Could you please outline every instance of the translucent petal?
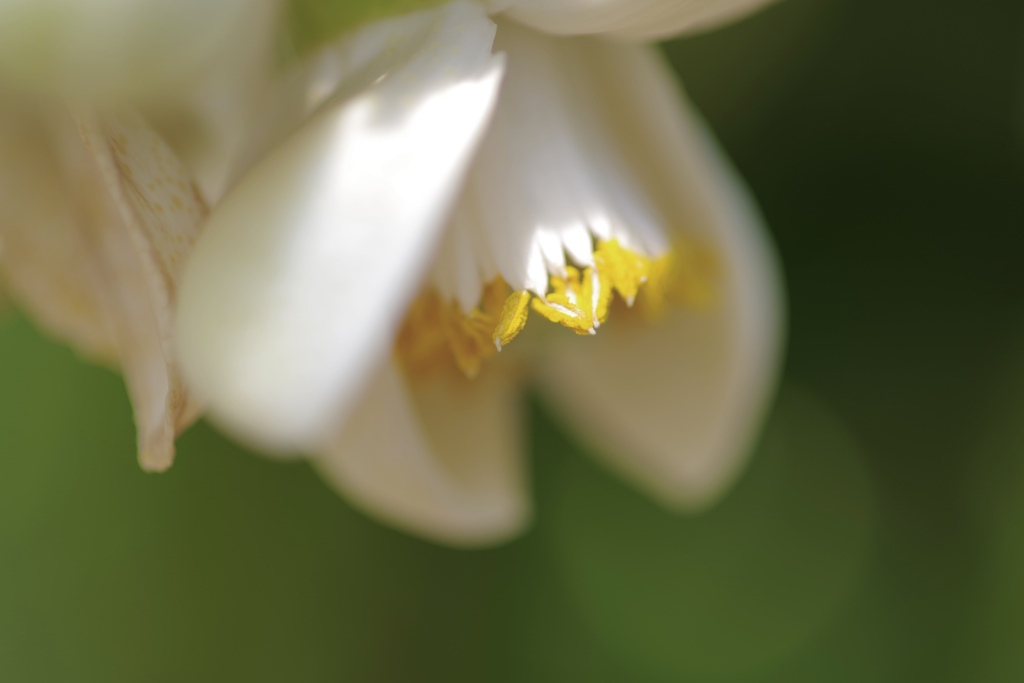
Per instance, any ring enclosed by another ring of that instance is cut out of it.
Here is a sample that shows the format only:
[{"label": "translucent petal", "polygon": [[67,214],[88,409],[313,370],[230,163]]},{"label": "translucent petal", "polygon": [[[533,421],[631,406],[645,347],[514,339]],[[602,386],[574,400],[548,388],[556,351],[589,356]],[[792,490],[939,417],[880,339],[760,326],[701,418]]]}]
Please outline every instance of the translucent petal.
[{"label": "translucent petal", "polygon": [[[548,36],[508,22],[500,23],[495,46],[507,55],[507,73],[492,123],[471,168],[470,175],[435,270],[435,281],[446,294],[444,272],[461,263],[475,258],[486,281],[498,274],[514,289],[546,293],[550,276],[565,277],[567,254],[576,266],[593,265],[594,241],[613,238],[653,257],[670,248],[653,204],[629,166],[629,156],[607,112],[593,106],[594,89],[604,86],[590,76],[593,68],[573,50],[573,40]],[[472,244],[473,250],[459,250],[459,242]]]},{"label": "translucent petal", "polygon": [[345,497],[383,521],[446,544],[473,546],[499,542],[521,531],[528,517],[521,439],[524,433],[517,387],[505,378],[492,373],[473,381],[454,376],[415,385],[412,391],[406,388],[399,371],[389,364],[373,383],[346,424],[313,461],[317,468]]},{"label": "translucent petal", "polygon": [[681,101],[668,71],[655,53],[645,48],[613,45],[581,38],[576,45],[579,63],[591,65],[593,81],[602,84],[603,97],[592,104],[614,111],[620,122],[616,133],[627,137],[639,159],[634,169],[647,175],[646,185],[675,224],[702,235],[717,252],[721,265],[718,302],[708,311],[678,311],[659,324],[623,324],[613,316],[596,337],[548,356],[543,383],[552,401],[584,441],[617,469],[671,505],[698,506],[715,499],[740,468],[774,387],[779,358],[783,312],[780,280],[775,259],[756,209],[703,126]]}]

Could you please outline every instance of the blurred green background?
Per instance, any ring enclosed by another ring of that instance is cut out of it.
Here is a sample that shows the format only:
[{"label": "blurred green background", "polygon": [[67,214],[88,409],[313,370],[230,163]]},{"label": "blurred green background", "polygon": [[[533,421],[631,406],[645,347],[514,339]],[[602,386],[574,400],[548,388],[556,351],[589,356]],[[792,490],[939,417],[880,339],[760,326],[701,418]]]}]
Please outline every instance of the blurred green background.
[{"label": "blurred green background", "polygon": [[791,304],[791,333],[785,384],[753,465],[722,505],[698,517],[669,517],[585,457],[535,401],[531,414],[537,523],[523,539],[496,550],[469,553],[442,549],[377,526],[328,491],[304,465],[273,464],[244,452],[201,424],[182,439],[178,464],[166,475],[146,475],[136,468],[130,411],[119,379],[43,339],[22,318],[7,313],[0,328],[0,681],[584,681],[703,682],[1020,681],[1024,679],[1024,171],[1024,5],[1018,0],[788,0],[740,25],[666,46],[693,99],[709,119],[763,206],[785,263]]}]

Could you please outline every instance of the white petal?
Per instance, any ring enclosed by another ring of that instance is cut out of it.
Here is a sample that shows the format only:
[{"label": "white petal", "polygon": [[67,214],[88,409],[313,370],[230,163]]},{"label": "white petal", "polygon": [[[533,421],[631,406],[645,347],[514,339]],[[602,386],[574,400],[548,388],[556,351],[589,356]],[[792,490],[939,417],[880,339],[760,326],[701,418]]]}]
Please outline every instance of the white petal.
[{"label": "white petal", "polygon": [[[81,117],[77,130],[66,117],[54,119],[52,149],[43,148],[25,173],[20,169],[3,184],[14,207],[25,197],[33,199],[26,211],[9,211],[8,202],[0,229],[4,251],[4,270],[14,292],[48,328],[68,337],[73,344],[120,366],[127,384],[137,422],[140,465],[149,470],[167,469],[174,456],[174,436],[194,419],[198,408],[191,402],[175,365],[171,330],[174,292],[183,259],[205,216],[205,208],[183,168],[163,142],[136,117],[104,118]],[[54,199],[52,208],[35,204],[46,195]],[[73,302],[82,302],[83,309],[74,309]]]},{"label": "white petal", "polygon": [[711,29],[759,8],[773,0],[515,0],[507,14],[518,21],[544,31],[559,34],[608,34],[623,38],[649,40],[662,38],[681,33]]},{"label": "white petal", "polygon": [[[555,38],[503,21],[494,44],[508,55],[507,73],[493,121],[473,163],[457,216],[468,212],[472,219],[462,221],[473,230],[499,273],[513,289],[545,293],[550,275],[564,275],[565,255],[582,267],[592,262],[593,238],[617,238],[621,243],[655,256],[669,247],[660,218],[628,165],[628,153],[614,136],[617,122],[593,106],[594,90],[603,87],[583,55],[574,46],[574,39]],[[445,251],[454,251],[450,244],[459,234],[453,230],[446,237]]]},{"label": "white petal", "polygon": [[[501,61],[490,54],[494,26],[476,5],[457,3],[418,15],[405,36],[416,48],[411,57],[356,97],[331,104],[247,174],[212,215],[189,266],[181,298],[179,326],[181,356],[192,385],[226,427],[266,448],[297,449],[316,442],[349,407],[375,365],[389,353],[393,337],[435,246],[437,235],[476,143],[489,117],[502,71]],[[384,44],[378,48],[404,51],[408,44]]]},{"label": "white petal", "polygon": [[630,133],[635,151],[646,159],[647,184],[678,224],[700,232],[715,246],[723,264],[720,299],[712,311],[678,311],[659,325],[619,324],[613,316],[596,337],[549,358],[543,384],[559,410],[587,443],[613,466],[669,504],[690,507],[708,503],[725,488],[742,465],[774,387],[779,360],[783,312],[781,284],[774,257],[756,209],[703,126],[679,99],[669,72],[654,52],[646,49],[581,41],[578,48],[605,87],[605,98],[593,105],[618,109],[622,134]]},{"label": "white petal", "polygon": [[396,369],[388,363],[344,426],[313,462],[322,475],[346,497],[375,517],[408,531],[451,545],[471,546],[500,542],[521,531],[529,515],[522,461],[520,398],[512,383],[494,372],[474,381],[453,377],[415,385],[411,394]]},{"label": "white petal", "polygon": [[465,313],[471,311],[478,305],[485,283],[493,278],[496,273],[492,273],[487,278],[485,268],[481,266],[480,257],[474,243],[475,226],[470,222],[465,210],[460,209],[453,215],[434,264],[432,276],[433,283],[444,301],[456,301]]},{"label": "white petal", "polygon": [[250,109],[244,119],[227,117],[223,122],[241,129],[242,143],[228,173],[228,179],[234,181],[297,131],[316,110],[332,99],[336,102],[358,93],[407,62],[431,35],[432,16],[422,13],[415,13],[361,27],[359,31],[344,34],[335,41],[324,46],[309,57],[276,70],[262,83],[257,83],[256,101],[246,103]]}]

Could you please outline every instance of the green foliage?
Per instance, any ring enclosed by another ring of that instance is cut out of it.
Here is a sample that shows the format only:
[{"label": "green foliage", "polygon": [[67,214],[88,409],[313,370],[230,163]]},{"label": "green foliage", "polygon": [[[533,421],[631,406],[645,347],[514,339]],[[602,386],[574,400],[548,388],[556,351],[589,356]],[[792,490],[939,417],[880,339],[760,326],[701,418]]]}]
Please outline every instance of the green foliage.
[{"label": "green foliage", "polygon": [[673,680],[707,680],[763,672],[806,646],[845,605],[864,574],[871,546],[873,503],[861,453],[835,418],[810,396],[787,387],[774,413],[767,431],[746,475],[722,502],[700,515],[673,515],[580,461],[565,480],[556,508],[548,511],[552,544],[566,588],[598,640],[637,670]]}]

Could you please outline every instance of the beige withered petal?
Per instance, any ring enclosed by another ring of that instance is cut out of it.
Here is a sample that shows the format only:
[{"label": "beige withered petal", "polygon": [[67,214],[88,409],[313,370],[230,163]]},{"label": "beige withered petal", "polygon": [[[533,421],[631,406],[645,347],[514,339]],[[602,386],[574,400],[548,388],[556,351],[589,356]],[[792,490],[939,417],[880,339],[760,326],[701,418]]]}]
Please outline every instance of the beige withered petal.
[{"label": "beige withered petal", "polygon": [[37,323],[52,335],[67,341],[82,355],[96,362],[116,365],[118,355],[115,343],[106,325],[91,274],[93,263],[81,257],[86,248],[51,152],[51,142],[40,125],[18,112],[6,110],[0,120],[0,278],[5,294],[29,311]]},{"label": "beige withered petal", "polygon": [[[115,362],[123,372],[136,416],[140,465],[147,470],[165,470],[173,461],[175,436],[197,416],[197,407],[188,397],[174,361],[172,323],[175,292],[184,258],[195,240],[207,210],[183,166],[167,146],[138,116],[101,117],[88,113],[76,113],[73,120],[65,115],[51,117],[46,127],[37,130],[27,174],[15,163],[5,163],[0,171],[3,206],[0,210],[1,268],[12,293],[45,328],[63,337],[89,357]],[[14,143],[24,128],[15,127],[3,136],[5,145]]]}]

